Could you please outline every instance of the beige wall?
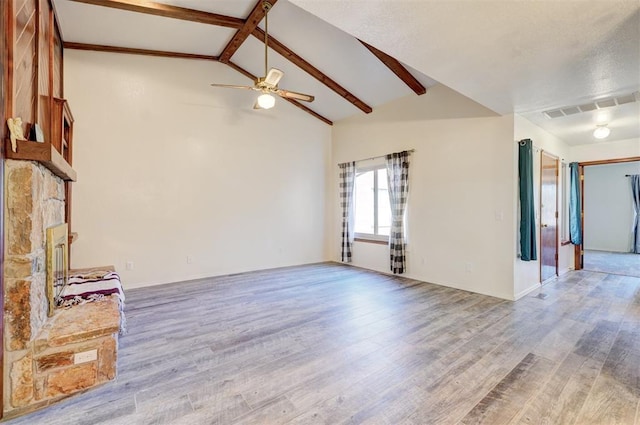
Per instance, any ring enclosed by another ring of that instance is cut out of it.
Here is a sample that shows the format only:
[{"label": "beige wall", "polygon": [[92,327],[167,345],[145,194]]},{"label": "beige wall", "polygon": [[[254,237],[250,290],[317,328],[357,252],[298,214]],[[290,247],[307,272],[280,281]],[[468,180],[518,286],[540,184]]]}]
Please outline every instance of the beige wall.
[{"label": "beige wall", "polygon": [[[426,96],[410,96],[379,107],[370,115],[356,114],[331,128],[281,101],[272,111],[252,111],[253,95],[242,91],[221,92],[207,86],[212,81],[246,84],[248,80],[226,67],[213,63],[72,51],[65,54],[66,92],[76,118],[75,166],[80,178],[74,185],[72,230],[80,234],[72,249],[73,267],[115,264],[128,288],[256,269],[338,258],[339,213],[337,203],[337,163],[414,148],[412,173],[411,200],[408,213],[408,277],[510,299],[520,297],[539,286],[539,263],[518,260],[517,147],[515,140],[532,137],[536,146],[570,162],[640,155],[640,140],[571,147],[520,116],[499,116],[443,85],[432,87]],[[389,264],[386,246],[355,243],[354,265],[386,272]],[[572,268],[572,246],[559,247],[560,274]],[[126,270],[126,262],[133,262],[133,270]]]},{"label": "beige wall", "polygon": [[[76,120],[74,132],[74,166],[78,173],[78,182],[73,185],[73,231],[80,235],[72,247],[72,267],[83,267],[113,264],[121,274],[125,288],[129,288],[265,268],[322,261],[328,258],[325,241],[325,195],[331,133],[330,127],[285,102],[278,101],[276,108],[268,111],[252,111],[254,93],[210,88],[210,82],[247,83],[247,79],[224,65],[216,63],[66,50],[65,55],[65,91]],[[133,262],[134,270],[126,270],[126,262]]]},{"label": "beige wall", "polygon": [[627,139],[627,140],[580,145],[571,147],[571,160],[578,162],[604,160],[636,157],[640,156],[640,139]]},{"label": "beige wall", "polygon": [[[539,219],[540,205],[539,201],[540,185],[540,159],[543,151],[557,157],[560,161],[559,165],[558,192],[558,227],[560,233],[564,211],[562,207],[562,162],[569,162],[570,152],[570,147],[561,140],[517,114],[514,118],[514,140],[532,139],[534,146],[534,192],[537,229],[539,229]],[[519,298],[540,287],[540,261],[523,261],[516,256],[514,266],[514,289],[515,297]],[[573,245],[560,246],[561,236],[559,232],[558,243],[558,273],[561,275],[573,268]],[[517,178],[514,182],[514,190],[516,202],[516,224],[514,244],[516,253],[519,249],[519,226],[517,205],[518,199],[518,186]],[[515,174],[517,177],[518,157],[518,146],[514,143],[514,160]],[[540,236],[538,231],[537,245],[538,249],[538,258],[540,258]]]},{"label": "beige wall", "polygon": [[[338,174],[336,164],[413,148],[408,211],[408,277],[509,299],[513,298],[513,233],[515,228],[513,211],[513,116],[501,117],[443,85],[436,85],[426,95],[418,97],[413,95],[377,108],[371,115],[359,116],[335,124],[333,132],[333,164],[335,180]],[[355,242],[353,252],[354,265],[385,272],[389,270],[388,247]],[[334,180],[334,204],[333,259],[339,259],[339,220],[337,184]]]}]

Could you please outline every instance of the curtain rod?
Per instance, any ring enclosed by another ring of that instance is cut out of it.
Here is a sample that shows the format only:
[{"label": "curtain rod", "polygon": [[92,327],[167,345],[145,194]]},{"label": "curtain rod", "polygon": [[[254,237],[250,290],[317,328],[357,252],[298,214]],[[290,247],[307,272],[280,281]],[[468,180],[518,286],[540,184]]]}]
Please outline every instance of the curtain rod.
[{"label": "curtain rod", "polygon": [[[362,159],[358,160],[353,161],[355,162],[359,162],[371,160],[381,158],[383,158],[387,156],[387,154],[384,155],[376,156]],[[415,151],[415,149],[408,149],[410,150],[405,150],[410,153],[414,153]]]},{"label": "curtain rod", "polygon": [[526,143],[526,141],[531,141],[532,143],[532,149],[536,151],[536,152],[540,152],[542,150],[539,146],[535,145],[531,139],[522,139],[520,140],[514,141],[521,146],[524,146]]}]

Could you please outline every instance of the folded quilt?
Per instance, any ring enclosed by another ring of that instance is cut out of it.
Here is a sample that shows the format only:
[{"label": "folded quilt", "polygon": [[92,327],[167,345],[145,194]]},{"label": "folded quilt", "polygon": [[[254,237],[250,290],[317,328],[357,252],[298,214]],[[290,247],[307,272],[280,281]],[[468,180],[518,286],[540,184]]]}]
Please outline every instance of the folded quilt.
[{"label": "folded quilt", "polygon": [[111,295],[117,296],[119,300],[121,315],[121,334],[126,333],[126,326],[124,312],[124,305],[125,297],[119,275],[116,272],[108,270],[91,270],[89,271],[70,275],[68,279],[68,283],[63,289],[57,301],[59,306],[63,307],[67,307],[88,302],[101,300]]}]

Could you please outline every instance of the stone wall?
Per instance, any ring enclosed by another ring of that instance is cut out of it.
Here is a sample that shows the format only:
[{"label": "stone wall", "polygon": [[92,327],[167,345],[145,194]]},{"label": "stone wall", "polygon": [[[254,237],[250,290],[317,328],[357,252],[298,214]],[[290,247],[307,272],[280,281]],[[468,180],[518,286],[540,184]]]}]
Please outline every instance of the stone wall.
[{"label": "stone wall", "polygon": [[5,247],[5,304],[4,308],[5,330],[5,362],[7,369],[5,376],[5,411],[31,403],[32,394],[24,389],[29,386],[29,379],[23,370],[30,368],[31,351],[35,337],[39,334],[46,322],[48,302],[45,291],[46,267],[45,249],[47,228],[64,222],[64,211],[65,205],[63,181],[37,162],[6,160],[5,165],[6,196]]},{"label": "stone wall", "polygon": [[5,307],[6,331],[6,348],[10,350],[19,350],[24,349],[32,337],[42,328],[47,316],[47,303],[45,291],[46,265],[45,256],[46,228],[64,223],[64,185],[61,179],[54,175],[47,169],[35,162],[7,160],[5,166],[5,176],[7,184],[6,197],[6,238],[5,275],[5,294],[11,302],[7,302]]},{"label": "stone wall", "polygon": [[5,297],[4,314],[5,326],[4,349],[5,366],[4,387],[4,417],[10,418],[26,413],[115,378],[120,311],[118,299],[114,297],[65,309],[57,309],[52,317],[47,317],[48,301],[46,294],[46,229],[65,222],[64,182],[37,162],[6,160],[5,165],[6,196],[5,203]]}]

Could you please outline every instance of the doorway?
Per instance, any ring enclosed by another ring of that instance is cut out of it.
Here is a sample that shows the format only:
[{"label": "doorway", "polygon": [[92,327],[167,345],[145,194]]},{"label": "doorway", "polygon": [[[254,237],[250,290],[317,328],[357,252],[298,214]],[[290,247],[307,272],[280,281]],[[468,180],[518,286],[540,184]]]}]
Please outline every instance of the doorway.
[{"label": "doorway", "polygon": [[540,236],[541,242],[540,281],[544,282],[558,275],[558,192],[559,158],[543,151],[541,155],[540,190]]},{"label": "doorway", "polygon": [[622,254],[592,251],[590,250],[585,251],[585,238],[588,238],[588,233],[585,235],[585,203],[590,201],[585,196],[585,167],[608,165],[609,164],[620,164],[640,161],[640,157],[631,157],[618,159],[584,162],[580,162],[579,166],[581,202],[582,232],[582,244],[575,246],[574,258],[575,270],[580,270],[585,269],[585,254],[587,254],[589,262],[588,264],[589,270],[606,272],[612,274],[622,274],[634,276],[637,268],[638,254]]}]

